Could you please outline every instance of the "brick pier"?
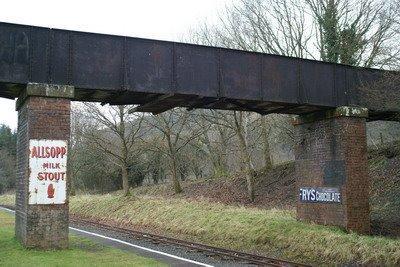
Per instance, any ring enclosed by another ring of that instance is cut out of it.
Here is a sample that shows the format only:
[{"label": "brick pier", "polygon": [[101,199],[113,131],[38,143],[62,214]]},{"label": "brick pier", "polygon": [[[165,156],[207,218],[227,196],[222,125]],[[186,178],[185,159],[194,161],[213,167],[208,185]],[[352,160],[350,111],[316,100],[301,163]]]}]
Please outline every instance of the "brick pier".
[{"label": "brick pier", "polygon": [[300,117],[295,122],[297,133],[297,143],[295,151],[296,164],[295,162],[297,190],[298,194],[297,201],[297,219],[320,224],[340,226],[348,230],[367,235],[370,231],[369,188],[369,181],[366,138],[366,119],[368,111],[362,108],[340,107],[333,110],[316,113]]},{"label": "brick pier", "polygon": [[[66,184],[67,175],[65,163],[67,159],[64,148],[50,147],[51,142],[65,143],[67,148],[70,135],[70,100],[74,95],[74,88],[70,86],[65,86],[42,84],[29,84],[17,100],[18,120],[17,159],[16,219],[15,229],[16,237],[25,247],[48,249],[63,249],[68,247],[68,196]],[[65,160],[62,167],[55,164],[45,167],[39,166],[30,166],[32,152],[30,148],[34,143],[39,144],[50,144],[48,150],[46,146],[38,147],[36,154],[39,162],[45,162],[47,156],[49,162],[60,160]],[[31,172],[41,168],[50,173],[54,173],[62,168],[66,175],[56,177],[51,174],[47,180],[42,172],[36,177]],[[45,186],[46,191],[40,189]],[[56,197],[61,196],[61,200]]]}]

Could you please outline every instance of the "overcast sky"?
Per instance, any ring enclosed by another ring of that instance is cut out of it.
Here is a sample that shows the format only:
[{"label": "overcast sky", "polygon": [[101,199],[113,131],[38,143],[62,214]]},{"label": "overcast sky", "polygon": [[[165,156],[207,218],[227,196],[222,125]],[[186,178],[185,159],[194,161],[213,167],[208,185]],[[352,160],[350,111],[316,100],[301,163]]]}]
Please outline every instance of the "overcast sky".
[{"label": "overcast sky", "polygon": [[[94,1],[74,0],[11,0],[1,2],[0,21],[65,29],[114,34],[174,41],[179,41],[189,29],[205,19],[215,21],[219,11],[233,0],[122,0],[104,1],[98,0]],[[15,129],[17,125],[17,115],[14,101],[0,98],[0,123],[6,124]]]}]

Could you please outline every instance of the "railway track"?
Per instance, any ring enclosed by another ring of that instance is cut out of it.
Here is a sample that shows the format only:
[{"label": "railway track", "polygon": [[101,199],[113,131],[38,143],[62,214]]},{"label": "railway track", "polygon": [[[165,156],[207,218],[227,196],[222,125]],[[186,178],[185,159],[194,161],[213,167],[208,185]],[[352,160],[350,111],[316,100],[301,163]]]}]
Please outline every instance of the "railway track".
[{"label": "railway track", "polygon": [[149,240],[154,243],[170,244],[170,245],[182,247],[194,251],[201,252],[209,256],[217,257],[221,257],[225,259],[233,259],[242,262],[262,266],[278,266],[297,267],[310,266],[289,261],[282,260],[238,251],[221,248],[174,238],[143,232],[122,227],[111,226],[97,221],[71,218],[70,221],[75,224],[80,224],[92,226],[96,228],[117,232],[138,239],[144,239]]},{"label": "railway track", "polygon": [[[232,250],[211,246],[203,244],[159,235],[135,230],[123,227],[113,226],[96,221],[85,219],[78,219],[72,217],[69,222],[75,225],[90,226],[102,230],[111,231],[115,233],[122,234],[132,238],[150,241],[155,244],[166,244],[184,248],[190,251],[194,251],[202,253],[208,256],[221,258],[225,260],[232,260],[255,265],[262,266],[274,266],[297,267],[310,266],[306,265],[284,260],[253,254]],[[14,210],[13,206],[2,205],[2,207]]]}]

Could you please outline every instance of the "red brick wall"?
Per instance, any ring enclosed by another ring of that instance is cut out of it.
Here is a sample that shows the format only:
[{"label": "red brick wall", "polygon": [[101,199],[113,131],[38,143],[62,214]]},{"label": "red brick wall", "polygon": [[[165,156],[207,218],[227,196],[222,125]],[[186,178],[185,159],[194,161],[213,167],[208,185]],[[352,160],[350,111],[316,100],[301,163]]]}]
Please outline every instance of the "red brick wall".
[{"label": "red brick wall", "polygon": [[18,114],[17,166],[16,218],[16,236],[26,247],[49,248],[66,248],[68,244],[68,198],[66,204],[58,205],[28,205],[29,167],[28,169],[29,147],[29,139],[69,140],[70,136],[70,100],[58,98],[32,97],[28,97],[24,103],[19,109]]},{"label": "red brick wall", "polygon": [[297,216],[299,220],[310,221],[320,224],[340,226],[349,230],[361,233],[370,233],[369,204],[369,182],[367,158],[365,118],[343,116],[296,125],[298,142],[295,148],[297,193],[301,187],[332,187],[341,189],[342,203],[303,203],[298,196],[297,209]]}]

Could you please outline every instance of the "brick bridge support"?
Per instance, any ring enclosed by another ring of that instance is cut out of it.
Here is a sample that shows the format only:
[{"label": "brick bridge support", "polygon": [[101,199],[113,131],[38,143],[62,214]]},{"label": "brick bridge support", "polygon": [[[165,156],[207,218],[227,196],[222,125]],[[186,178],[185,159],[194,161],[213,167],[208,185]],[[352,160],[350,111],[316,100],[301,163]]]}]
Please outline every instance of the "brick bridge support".
[{"label": "brick bridge support", "polygon": [[297,139],[295,154],[296,161],[295,166],[298,197],[297,204],[297,219],[319,224],[339,226],[348,230],[367,235],[370,231],[369,188],[369,179],[367,159],[366,128],[366,118],[368,114],[368,110],[362,108],[340,107],[333,110],[315,113],[300,117],[295,120]]},{"label": "brick bridge support", "polygon": [[65,86],[42,84],[28,84],[26,88],[21,94],[17,101],[18,121],[17,154],[16,222],[15,227],[16,238],[26,247],[45,249],[63,249],[68,247],[68,230],[69,216],[66,169],[68,145],[70,134],[70,100],[74,95],[74,88],[70,86]]}]

